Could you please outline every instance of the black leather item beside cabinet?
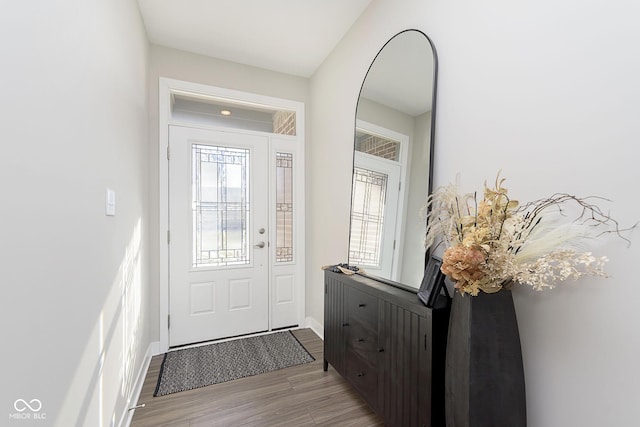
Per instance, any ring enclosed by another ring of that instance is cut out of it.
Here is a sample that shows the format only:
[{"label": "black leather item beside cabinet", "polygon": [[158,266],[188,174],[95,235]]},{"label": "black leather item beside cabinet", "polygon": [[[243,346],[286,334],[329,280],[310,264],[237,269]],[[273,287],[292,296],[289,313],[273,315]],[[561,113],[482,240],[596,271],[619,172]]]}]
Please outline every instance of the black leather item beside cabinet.
[{"label": "black leather item beside cabinet", "polygon": [[422,304],[414,291],[402,289],[359,275],[348,275],[325,271],[324,356],[324,371],[331,364],[359,393],[388,426],[440,427],[445,425],[444,414],[444,376],[446,343],[450,306],[449,301],[446,297],[440,308],[429,309]]}]

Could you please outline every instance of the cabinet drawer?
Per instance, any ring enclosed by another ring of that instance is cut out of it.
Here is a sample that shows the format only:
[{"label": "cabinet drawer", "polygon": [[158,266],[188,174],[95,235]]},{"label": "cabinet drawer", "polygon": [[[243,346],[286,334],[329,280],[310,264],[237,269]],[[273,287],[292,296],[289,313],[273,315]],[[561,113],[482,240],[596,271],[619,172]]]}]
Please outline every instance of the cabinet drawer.
[{"label": "cabinet drawer", "polygon": [[361,357],[368,360],[371,364],[375,365],[377,363],[379,344],[378,334],[377,330],[370,328],[369,325],[362,323],[356,319],[352,319],[349,326],[348,339],[348,350],[355,352]]},{"label": "cabinet drawer", "polygon": [[354,352],[350,352],[347,357],[347,365],[348,379],[351,383],[361,394],[367,403],[368,403],[374,408],[378,408],[378,374],[374,364],[369,361],[358,356],[358,354]]},{"label": "cabinet drawer", "polygon": [[377,330],[378,326],[377,317],[378,319],[378,298],[354,288],[348,288],[347,309],[348,316],[350,321],[356,321],[373,330]]}]

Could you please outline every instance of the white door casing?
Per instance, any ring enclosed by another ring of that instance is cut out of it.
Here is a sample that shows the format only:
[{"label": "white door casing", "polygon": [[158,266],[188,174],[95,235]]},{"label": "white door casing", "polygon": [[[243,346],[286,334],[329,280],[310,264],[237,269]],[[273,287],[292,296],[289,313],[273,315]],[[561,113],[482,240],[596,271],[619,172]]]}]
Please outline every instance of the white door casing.
[{"label": "white door casing", "polygon": [[[268,142],[267,164],[269,169],[263,181],[268,183],[268,223],[265,232],[270,240],[265,240],[268,267],[267,306],[269,330],[295,325],[306,326],[304,305],[305,297],[304,279],[305,275],[304,218],[304,103],[165,78],[159,78],[159,174],[160,178],[159,211],[159,234],[161,243],[167,238],[167,244],[160,244],[159,270],[160,304],[159,308],[160,332],[159,352],[167,351],[174,343],[169,344],[169,324],[175,326],[174,319],[169,320],[170,292],[169,261],[170,245],[168,241],[169,229],[169,127],[174,125],[220,132],[235,133],[238,129],[229,129],[218,125],[194,124],[172,116],[172,94],[188,95],[198,99],[223,100],[261,106],[268,109],[294,111],[296,115],[296,136],[281,135],[256,131],[239,131],[248,135],[266,138]],[[268,246],[275,238],[276,213],[275,184],[277,180],[276,155],[288,155],[292,169],[293,186],[290,198],[293,202],[292,246],[292,254],[289,258],[276,260],[274,246]],[[206,303],[200,302],[193,307],[201,311],[206,311]],[[207,295],[206,285],[195,291]],[[172,230],[171,239],[173,245],[175,235]]]}]

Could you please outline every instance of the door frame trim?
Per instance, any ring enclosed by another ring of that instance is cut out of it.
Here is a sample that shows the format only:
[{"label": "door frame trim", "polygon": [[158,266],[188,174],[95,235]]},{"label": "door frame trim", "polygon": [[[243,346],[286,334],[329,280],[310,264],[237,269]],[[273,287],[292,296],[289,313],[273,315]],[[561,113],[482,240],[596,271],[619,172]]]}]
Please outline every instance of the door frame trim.
[{"label": "door frame trim", "polygon": [[[197,96],[223,98],[245,103],[262,105],[296,112],[296,137],[300,139],[301,144],[296,148],[300,160],[305,161],[305,135],[304,103],[300,102],[245,92],[168,78],[159,77],[158,118],[159,126],[158,133],[159,199],[159,222],[158,227],[159,249],[159,352],[166,352],[169,348],[169,247],[168,243],[169,217],[169,202],[168,198],[169,178],[168,163],[169,125],[173,124],[182,125],[186,123],[171,120],[171,98],[174,93],[185,92]],[[305,274],[305,225],[303,221],[298,227],[298,235],[295,242],[298,249],[296,258],[299,263],[300,284],[297,289],[298,293],[298,324],[303,325],[305,321],[305,288],[304,284]],[[305,205],[303,197],[297,208],[301,218],[305,218]],[[305,185],[303,181],[300,186],[303,193]]]}]

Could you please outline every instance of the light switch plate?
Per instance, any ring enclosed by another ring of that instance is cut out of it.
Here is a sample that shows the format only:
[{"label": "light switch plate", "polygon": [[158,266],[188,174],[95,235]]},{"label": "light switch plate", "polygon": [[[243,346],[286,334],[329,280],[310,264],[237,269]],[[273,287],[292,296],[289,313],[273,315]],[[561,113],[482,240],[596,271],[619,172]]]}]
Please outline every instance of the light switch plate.
[{"label": "light switch plate", "polygon": [[115,206],[116,202],[115,197],[115,192],[111,189],[107,188],[106,193],[106,197],[105,214],[108,216],[115,216]]}]

